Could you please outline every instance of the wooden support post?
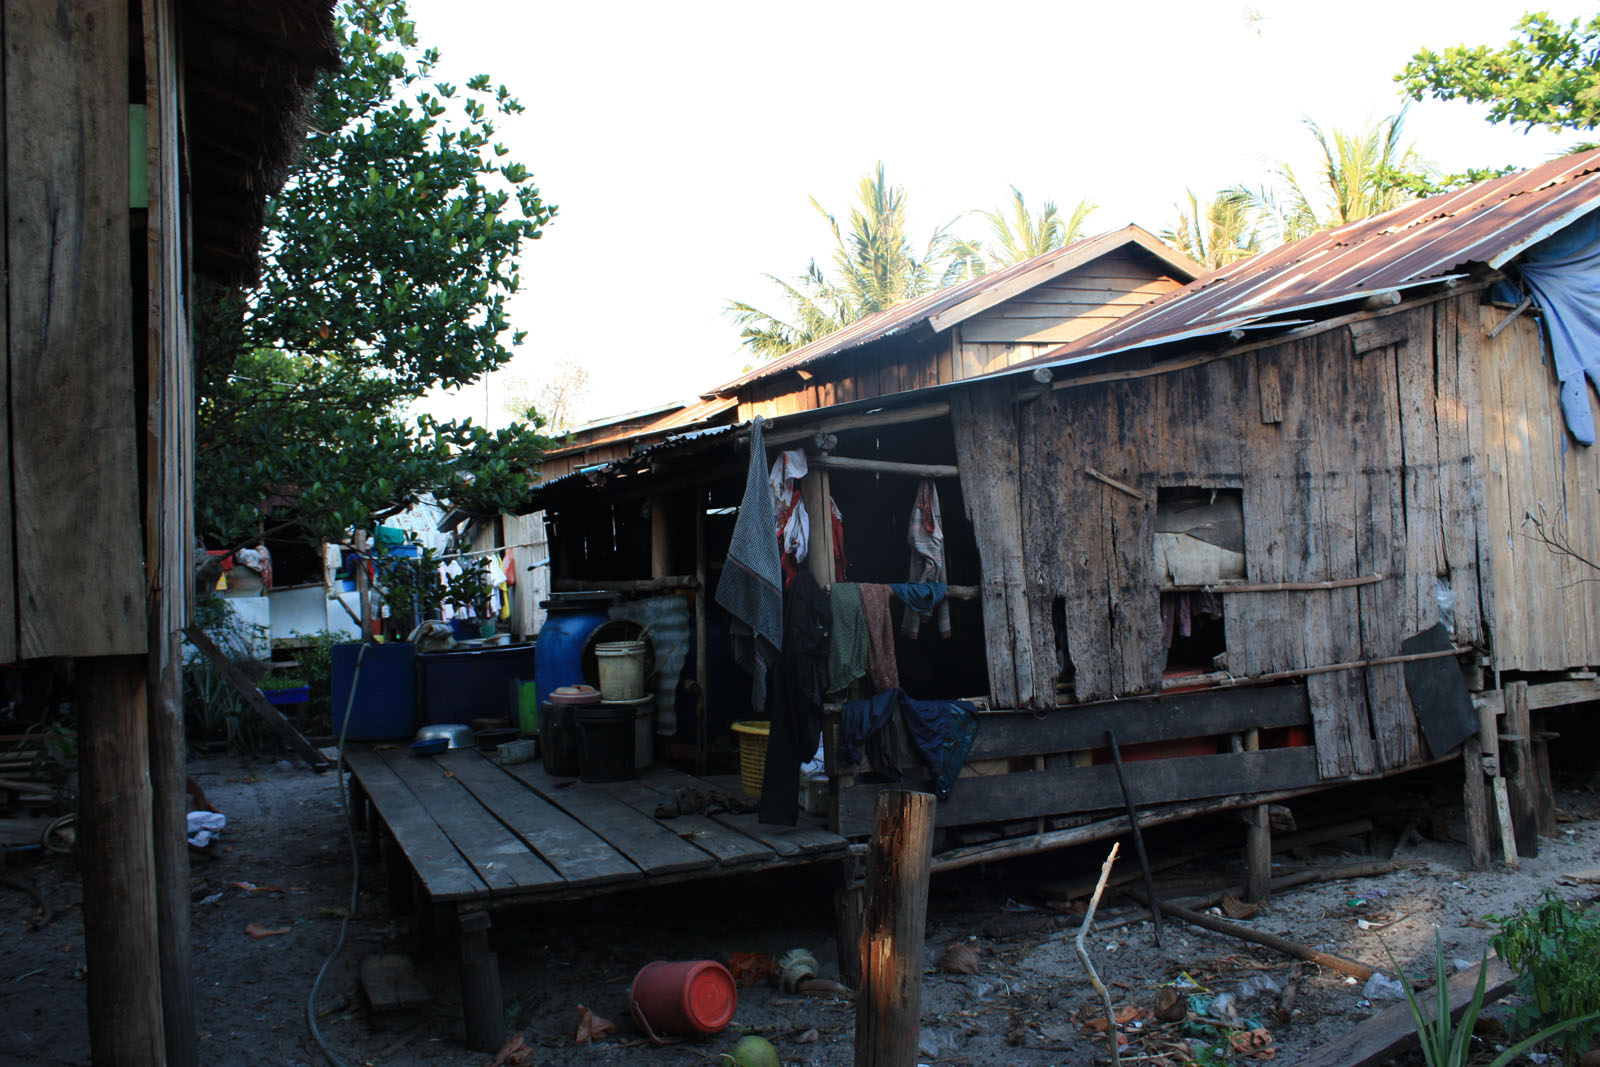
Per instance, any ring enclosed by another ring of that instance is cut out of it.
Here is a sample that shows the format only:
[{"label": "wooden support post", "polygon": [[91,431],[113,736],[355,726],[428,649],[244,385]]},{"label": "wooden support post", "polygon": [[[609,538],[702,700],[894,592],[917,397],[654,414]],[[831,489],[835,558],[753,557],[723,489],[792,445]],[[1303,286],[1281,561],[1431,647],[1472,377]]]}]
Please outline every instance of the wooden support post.
[{"label": "wooden support post", "polygon": [[75,704],[79,717],[79,765],[82,778],[79,806],[79,860],[82,868],[89,1040],[93,1061],[108,1064],[158,1064],[166,1062],[161,987],[159,933],[156,899],[146,697],[148,662],[144,655],[79,659],[74,666]]},{"label": "wooden support post", "polygon": [[1468,737],[1462,745],[1463,777],[1463,793],[1470,862],[1473,870],[1486,870],[1490,865],[1492,856],[1491,843],[1491,818],[1483,765],[1482,747],[1477,737]]},{"label": "wooden support post", "polygon": [[1500,775],[1499,726],[1499,716],[1504,712],[1504,692],[1489,693],[1482,701],[1474,701],[1479,715],[1478,737],[1482,754],[1488,762],[1485,772],[1492,777]]},{"label": "wooden support post", "polygon": [[158,634],[152,626],[148,686],[149,763],[152,798],[152,837],[160,960],[160,980],[166,1062],[171,1067],[195,1067],[199,1062],[195,1020],[191,954],[191,889],[187,822],[188,798],[182,704],[181,637],[176,633]]},{"label": "wooden support post", "polygon": [[834,890],[836,947],[841,981],[853,987],[859,987],[861,980],[861,951],[864,916],[864,893],[862,864],[859,858],[850,856],[836,864],[836,882]]},{"label": "wooden support post", "polygon": [[1518,854],[1529,858],[1538,856],[1538,820],[1536,809],[1534,772],[1531,742],[1532,729],[1526,681],[1508,683],[1504,688],[1506,734],[1501,736],[1501,751]]},{"label": "wooden support post", "polygon": [[695,706],[696,724],[696,774],[706,774],[709,751],[708,692],[709,679],[707,622],[708,612],[706,599],[708,566],[706,517],[707,495],[705,489],[697,487],[693,490],[696,576],[695,607],[696,659],[695,664],[696,694]]},{"label": "wooden support post", "polygon": [[887,789],[877,796],[875,812],[875,831],[868,863],[863,931],[861,937],[861,983],[857,1001],[854,1063],[859,1067],[910,1067],[916,1063],[923,951],[935,801],[931,794]]},{"label": "wooden support post", "polygon": [[1509,868],[1516,869],[1520,866],[1506,779],[1502,777],[1495,777],[1490,780],[1492,788],[1503,861]]},{"label": "wooden support post", "polygon": [[501,1049],[506,1033],[497,956],[488,948],[487,935],[490,924],[489,914],[483,911],[467,911],[460,914],[460,976],[467,1045],[476,1051],[492,1053]]},{"label": "wooden support post", "polygon": [[649,498],[650,514],[650,553],[652,578],[661,579],[670,576],[669,507],[670,497],[664,493],[656,493]]},{"label": "wooden support post", "polygon": [[1557,811],[1550,768],[1549,741],[1557,736],[1548,731],[1545,710],[1531,711],[1531,746],[1534,792],[1538,831],[1541,835],[1552,836],[1558,832]]},{"label": "wooden support post", "polygon": [[[1269,806],[1263,803],[1243,812],[1247,826],[1245,849],[1246,883],[1246,901],[1264,901],[1270,898],[1272,853]],[[1245,734],[1243,747],[1247,751],[1260,751],[1259,729],[1249,729]]]},{"label": "wooden support post", "polygon": [[829,475],[825,469],[814,468],[800,483],[803,502],[810,517],[810,537],[808,545],[807,565],[812,576],[824,590],[840,577],[835,574],[832,546],[832,530]]},{"label": "wooden support post", "polygon": [[386,897],[391,914],[397,916],[409,914],[413,907],[412,875],[409,863],[394,836],[385,829],[381,839],[380,849],[385,871]]}]

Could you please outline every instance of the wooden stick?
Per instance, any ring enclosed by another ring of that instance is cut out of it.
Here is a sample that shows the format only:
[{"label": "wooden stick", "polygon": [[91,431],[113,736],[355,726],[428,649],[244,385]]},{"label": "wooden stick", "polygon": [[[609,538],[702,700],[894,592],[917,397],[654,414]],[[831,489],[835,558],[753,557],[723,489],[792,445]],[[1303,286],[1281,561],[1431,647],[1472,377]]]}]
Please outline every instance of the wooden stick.
[{"label": "wooden stick", "polygon": [[1335,590],[1372,584],[1385,580],[1386,575],[1372,574],[1347,579],[1301,582],[1272,582],[1256,583],[1221,581],[1216,583],[1201,585],[1178,585],[1162,586],[1159,592],[1209,592],[1216,595],[1238,593]]},{"label": "wooden stick", "polygon": [[861,984],[857,1003],[854,1063],[862,1067],[912,1067],[917,1061],[917,1042],[922,984],[923,950],[935,800],[931,794],[895,789],[882,791],[876,799],[874,836],[868,866],[861,958]]},{"label": "wooden stick", "polygon": [[[1127,783],[1119,747],[1113,730],[1107,730],[1105,734],[1127,811],[1127,815],[1136,851],[1149,899],[1157,900],[1153,876],[1142,838],[1137,810]],[[1154,939],[1160,947],[1165,948],[1163,927],[1159,911],[1153,913]]]},{"label": "wooden stick", "polygon": [[1120,843],[1114,843],[1102,866],[1097,883],[1075,940],[1076,954],[1088,975],[1092,985],[1100,995],[1105,1012],[1110,1056],[1113,1067],[1120,1065],[1119,1037],[1112,1000],[1108,990],[1099,977],[1088,954],[1085,944],[1085,936],[1093,924],[1094,916],[1119,850]]},{"label": "wooden stick", "polygon": [[321,772],[331,766],[330,761],[303,736],[261,692],[217,646],[199,626],[189,626],[183,630],[184,635],[221,674],[246,702],[278,735],[283,742],[299,754],[311,769]]},{"label": "wooden stick", "polygon": [[1266,946],[1291,957],[1306,960],[1364,981],[1374,973],[1374,969],[1363,964],[1314,949],[1278,936],[1259,931],[1166,901],[1160,901],[1160,908],[1170,914],[1194,925],[1242,940]]},{"label": "wooden stick", "polygon": [[825,454],[811,457],[808,462],[811,468],[823,470],[840,470],[901,475],[928,478],[955,478],[959,476],[959,470],[955,465],[900,462],[847,457]]},{"label": "wooden stick", "polygon": [[1084,472],[1091,477],[1115,489],[1141,501],[1145,499],[1145,495],[1123,482],[1109,476],[1092,467],[1086,467]]},{"label": "wooden stick", "polygon": [[564,592],[600,591],[649,593],[666,592],[700,588],[700,579],[695,575],[669,575],[650,579],[611,579],[607,580],[555,579],[552,583],[552,590]]},{"label": "wooden stick", "polygon": [[1532,303],[1532,295],[1527,295],[1512,310],[1507,317],[1493,327],[1488,334],[1489,339],[1494,339],[1514,321],[1530,308]]},{"label": "wooden stick", "polygon": [[1506,865],[1515,871],[1520,866],[1506,779],[1498,776],[1491,779],[1503,859]]},{"label": "wooden stick", "polygon": [[707,642],[708,620],[706,597],[707,558],[706,491],[703,487],[693,490],[694,514],[696,582],[695,607],[696,657],[695,663],[696,695],[695,705],[696,725],[696,747],[695,760],[696,774],[706,774],[709,750],[708,731],[708,697],[709,675]]}]

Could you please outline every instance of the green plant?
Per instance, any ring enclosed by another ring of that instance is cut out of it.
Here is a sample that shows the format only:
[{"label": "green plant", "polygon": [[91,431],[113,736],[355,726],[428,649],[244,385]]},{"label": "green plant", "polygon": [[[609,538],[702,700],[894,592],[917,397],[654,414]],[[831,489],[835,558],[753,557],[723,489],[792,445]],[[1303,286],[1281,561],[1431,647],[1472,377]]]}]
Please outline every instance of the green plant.
[{"label": "green plant", "polygon": [[305,639],[295,655],[310,691],[305,709],[306,731],[313,734],[331,734],[331,701],[332,649],[344,639],[335,633],[323,632]]},{"label": "green plant", "polygon": [[273,675],[262,679],[258,686],[264,691],[281,691],[297,689],[310,686],[308,680],[299,676],[289,675]]},{"label": "green plant", "polygon": [[[1483,1006],[1487,979],[1487,952],[1480,967],[1473,995],[1458,1020],[1453,1020],[1450,1008],[1449,975],[1441,938],[1436,930],[1434,978],[1435,1004],[1431,1017],[1424,1011],[1392,952],[1385,947],[1403,989],[1416,1029],[1423,1057],[1429,1067],[1465,1067],[1469,1060],[1472,1036]],[[1562,1020],[1504,1049],[1487,1067],[1505,1067],[1522,1054],[1540,1043],[1598,1017],[1591,1015],[1584,1018]]]},{"label": "green plant", "polygon": [[[1547,888],[1536,905],[1521,909],[1509,917],[1489,916],[1502,927],[1490,940],[1495,950],[1518,975],[1517,990],[1525,1002],[1514,1011],[1513,1019],[1519,1030],[1582,1016],[1594,1021],[1600,1011],[1600,920],[1592,913],[1576,908]],[[1574,1052],[1592,1042],[1600,1028],[1600,1023],[1592,1021],[1572,1027],[1565,1040],[1565,1062],[1575,1063]]]},{"label": "green plant", "polygon": [[[239,693],[205,657],[195,654],[184,663],[182,690],[186,743],[191,750],[203,750],[222,744],[232,754],[255,755],[271,749],[275,742],[259,716],[245,704]],[[265,641],[265,628],[245,622],[230,606],[225,597],[213,596],[199,599],[194,606],[194,620],[249,681],[260,682],[267,666],[253,654]]]}]

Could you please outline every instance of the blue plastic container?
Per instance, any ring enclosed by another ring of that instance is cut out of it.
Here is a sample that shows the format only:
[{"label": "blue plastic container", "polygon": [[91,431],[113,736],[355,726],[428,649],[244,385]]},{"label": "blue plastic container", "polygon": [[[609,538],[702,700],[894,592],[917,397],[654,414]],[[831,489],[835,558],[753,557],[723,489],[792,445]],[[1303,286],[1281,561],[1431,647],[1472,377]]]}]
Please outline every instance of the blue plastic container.
[{"label": "blue plastic container", "polygon": [[537,704],[542,708],[548,701],[550,693],[563,686],[585,684],[582,668],[582,654],[586,641],[593,631],[608,620],[605,602],[575,602],[552,600],[541,603],[550,613],[539,633],[536,645],[536,682]]},{"label": "blue plastic container", "polygon": [[424,724],[467,723],[476,718],[507,718],[514,721],[518,713],[517,688],[521,680],[531,676],[535,669],[535,645],[519,644],[481,647],[417,655],[417,701]]},{"label": "blue plastic container", "polygon": [[[397,642],[369,645],[361,663],[361,670],[346,738],[355,741],[409,740],[418,729],[414,666],[414,645]],[[360,643],[345,643],[332,647],[332,729],[336,736],[343,730]]]}]

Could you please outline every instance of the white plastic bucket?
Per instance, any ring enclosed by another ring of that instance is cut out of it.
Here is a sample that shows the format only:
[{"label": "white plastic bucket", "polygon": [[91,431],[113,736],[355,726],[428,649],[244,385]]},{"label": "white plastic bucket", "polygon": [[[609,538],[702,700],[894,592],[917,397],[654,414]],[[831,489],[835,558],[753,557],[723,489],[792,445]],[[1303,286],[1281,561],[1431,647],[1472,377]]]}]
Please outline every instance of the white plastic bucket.
[{"label": "white plastic bucket", "polygon": [[644,669],[646,646],[643,641],[597,642],[594,647],[600,691],[605,702],[635,701],[645,696]]}]

